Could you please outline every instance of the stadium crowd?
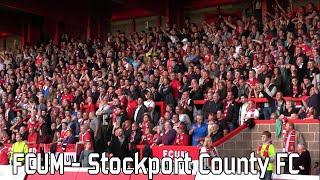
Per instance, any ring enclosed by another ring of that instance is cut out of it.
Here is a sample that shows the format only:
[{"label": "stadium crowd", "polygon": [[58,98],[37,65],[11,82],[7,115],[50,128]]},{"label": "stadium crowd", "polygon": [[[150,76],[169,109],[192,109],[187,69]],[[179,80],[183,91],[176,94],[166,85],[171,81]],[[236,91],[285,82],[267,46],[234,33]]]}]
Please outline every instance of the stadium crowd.
[{"label": "stadium crowd", "polygon": [[[319,12],[311,3],[294,11],[285,10],[279,5],[275,8],[275,13],[269,16],[264,24],[256,16],[228,17],[220,17],[214,22],[197,25],[186,19],[182,29],[168,24],[163,27],[152,27],[145,31],[125,35],[121,30],[116,34],[108,36],[105,41],[95,39],[84,42],[67,35],[62,35],[58,46],[50,42],[39,45],[7,50],[0,56],[0,140],[4,143],[13,143],[20,138],[29,144],[48,143],[63,145],[90,142],[96,152],[109,152],[110,156],[124,157],[139,144],[158,145],[184,145],[201,146],[206,137],[210,137],[213,143],[250,119],[276,119],[280,117],[286,119],[318,119],[320,111],[320,96],[318,91],[320,86],[320,19]],[[296,107],[295,101],[285,101],[282,97],[304,97],[301,106]],[[165,113],[161,114],[155,103],[162,100],[166,103]],[[267,98],[267,102],[257,103],[251,98]],[[206,100],[203,105],[194,104],[194,100]],[[89,144],[85,150],[91,149]]]}]

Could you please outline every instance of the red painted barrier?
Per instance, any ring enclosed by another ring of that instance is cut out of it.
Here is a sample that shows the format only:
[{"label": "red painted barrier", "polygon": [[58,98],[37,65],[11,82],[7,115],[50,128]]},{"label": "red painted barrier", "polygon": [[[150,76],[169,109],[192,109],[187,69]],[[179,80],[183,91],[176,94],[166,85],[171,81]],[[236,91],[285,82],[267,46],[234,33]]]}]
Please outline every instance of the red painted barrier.
[{"label": "red painted barrier", "polygon": [[205,100],[195,100],[193,101],[195,105],[202,105],[207,101]]},{"label": "red painted barrier", "polygon": [[220,139],[214,142],[213,145],[214,146],[216,147],[220,145],[229,139],[233,137],[239,133],[243,130],[247,128],[246,124],[244,124],[240,126],[239,127],[232,131],[228,134]]},{"label": "red painted barrier", "polygon": [[[309,96],[302,96],[304,97],[299,97],[295,98],[291,97],[284,97],[282,98],[286,101],[293,101],[297,104],[295,105],[301,105],[302,100],[303,101],[306,101],[308,97]],[[255,102],[256,103],[264,103],[268,102],[268,99],[266,98],[249,98],[249,100],[251,100]]]},{"label": "red painted barrier", "polygon": [[194,160],[198,160],[200,149],[199,147],[191,146],[155,146],[152,148],[153,156],[156,157],[160,158],[167,157],[173,157],[171,158],[180,157],[184,157],[187,152],[189,156],[190,157]]},{"label": "red painted barrier", "polygon": [[[290,120],[287,120],[295,124],[297,123],[298,124],[315,123],[320,123],[320,120],[318,119],[294,119]],[[275,120],[255,120],[255,123],[258,124],[273,124],[277,121]]]},{"label": "red painted barrier", "polygon": [[[174,146],[170,145],[168,146],[162,145],[164,146],[154,146],[151,148],[152,150],[153,157],[157,157],[157,158],[161,159],[165,157],[169,157],[173,158],[178,157],[184,157],[186,153],[187,155],[193,159],[191,160],[198,160],[200,151],[200,147],[194,146]],[[139,150],[140,156],[141,156],[144,145],[138,145],[137,147]]]},{"label": "red painted barrier", "polygon": [[[291,97],[283,97],[283,99],[287,101],[290,100],[295,102],[297,106],[298,105],[301,105],[301,103],[303,100],[306,101],[308,97],[309,96],[303,96],[301,97],[295,97],[297,98]],[[268,102],[268,99],[266,98],[249,98],[249,100],[251,100],[255,102],[256,103],[264,103]],[[195,100],[193,101],[195,105],[202,105],[208,100]],[[157,104],[155,105],[161,106],[159,105],[163,102],[161,101],[159,101],[155,103]],[[165,108],[165,104],[164,107]],[[164,110],[165,113],[165,109]],[[160,108],[161,110],[161,107]]]}]

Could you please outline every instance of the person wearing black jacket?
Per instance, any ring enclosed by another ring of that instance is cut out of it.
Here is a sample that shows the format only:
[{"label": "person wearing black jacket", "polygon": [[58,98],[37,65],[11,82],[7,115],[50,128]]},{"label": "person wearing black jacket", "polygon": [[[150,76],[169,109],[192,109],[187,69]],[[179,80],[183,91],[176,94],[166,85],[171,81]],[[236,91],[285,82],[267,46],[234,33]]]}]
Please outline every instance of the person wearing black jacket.
[{"label": "person wearing black jacket", "polygon": [[165,101],[166,104],[175,105],[176,105],[176,102],[173,95],[173,91],[171,86],[169,84],[169,80],[165,78],[162,85],[160,85],[159,89],[159,93],[164,101]]},{"label": "person wearing black jacket", "polygon": [[269,106],[270,106],[272,110],[271,109],[271,113],[276,113],[277,116],[279,116],[284,113],[285,109],[285,105],[286,103],[284,99],[283,98],[283,93],[279,91],[276,94],[275,99],[267,94],[265,91],[260,92],[268,99]]},{"label": "person wearing black jacket", "polygon": [[202,112],[203,112],[204,119],[207,119],[209,114],[210,113],[214,113],[215,115],[218,110],[222,110],[222,105],[219,101],[219,97],[218,93],[211,94],[213,93],[209,92],[208,91],[207,98],[208,100],[205,102],[202,108]]},{"label": "person wearing black jacket", "polygon": [[299,170],[299,174],[302,175],[310,175],[311,165],[311,159],[309,151],[306,148],[304,144],[298,144],[297,149],[297,151],[299,155],[299,157],[294,159],[294,169]]},{"label": "person wearing black jacket", "polygon": [[137,151],[138,153],[137,145],[140,143],[141,139],[142,133],[137,122],[133,122],[131,126],[131,132],[128,139],[129,143],[128,150],[129,148],[129,152],[132,158],[134,158],[134,155]]},{"label": "person wearing black jacket", "polygon": [[182,95],[180,101],[179,99],[178,105],[182,107],[184,111],[189,117],[191,122],[193,122],[194,118],[194,113],[193,115],[195,107],[193,100],[189,97],[189,95],[188,91],[184,91]]},{"label": "person wearing black jacket", "polygon": [[303,82],[303,79],[306,74],[307,70],[307,63],[303,58],[303,56],[298,56],[297,58],[296,56],[296,61],[297,75],[299,82]]},{"label": "person wearing black jacket", "polygon": [[289,89],[289,93],[287,94],[291,97],[298,97],[302,94],[302,90],[301,85],[302,84],[298,83],[298,78],[296,77],[292,77],[291,82]]},{"label": "person wearing black jacket", "polygon": [[52,138],[50,133],[52,133],[51,131],[51,127],[49,126],[48,125],[43,116],[40,116],[39,121],[40,125],[39,129],[38,127],[40,137],[39,142],[42,143],[46,144],[51,142]]},{"label": "person wearing black jacket", "polygon": [[203,92],[198,83],[196,79],[192,79],[191,84],[190,99],[193,100],[202,100],[203,98]]},{"label": "person wearing black jacket", "polygon": [[214,142],[218,140],[223,137],[223,134],[219,126],[220,125],[218,125],[214,123],[215,124],[212,124],[210,129],[208,129],[209,133],[208,135],[211,137],[212,142]]},{"label": "person wearing black jacket", "polygon": [[139,144],[140,143],[142,134],[140,128],[139,130],[139,126],[137,122],[133,122],[131,128],[131,132],[129,136],[129,142],[131,147],[133,147]]},{"label": "person wearing black jacket", "polygon": [[113,138],[110,143],[109,146],[108,152],[110,157],[117,157],[121,160],[122,160],[126,157],[129,157],[130,154],[129,149],[129,143],[128,139],[125,138],[123,129],[121,128],[120,128],[116,130],[115,135],[117,136],[113,137]]},{"label": "person wearing black jacket", "polygon": [[144,102],[142,98],[140,98],[142,97],[138,98],[137,103],[138,103],[137,107],[134,112],[132,118],[133,122],[137,122],[138,124],[142,123],[143,119],[143,117],[144,113],[148,112],[148,111],[146,107],[143,103]]},{"label": "person wearing black jacket", "polygon": [[225,118],[226,121],[229,122],[232,127],[230,127],[231,129],[232,130],[238,127],[239,107],[237,103],[235,103],[234,98],[234,97],[231,91],[230,90],[227,94],[226,101],[223,106],[223,114]]}]

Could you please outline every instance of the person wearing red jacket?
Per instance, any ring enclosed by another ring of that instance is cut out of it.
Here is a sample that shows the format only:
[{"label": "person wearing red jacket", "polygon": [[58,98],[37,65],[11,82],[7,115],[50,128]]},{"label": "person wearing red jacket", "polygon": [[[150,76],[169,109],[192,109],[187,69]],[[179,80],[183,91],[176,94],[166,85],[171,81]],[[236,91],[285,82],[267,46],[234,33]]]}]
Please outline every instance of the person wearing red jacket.
[{"label": "person wearing red jacket", "polygon": [[134,111],[136,108],[138,104],[137,101],[132,98],[132,96],[128,96],[128,102],[126,110],[127,110],[127,115],[128,119],[132,119],[132,118]]},{"label": "person wearing red jacket", "polygon": [[40,68],[42,65],[44,61],[44,57],[43,57],[41,52],[38,52],[37,56],[35,60],[35,64],[37,68]]},{"label": "person wearing red jacket", "polygon": [[0,144],[0,165],[9,165],[9,155],[10,153],[7,147],[5,146],[4,145],[1,141]]},{"label": "person wearing red jacket", "polygon": [[178,126],[177,133],[178,133],[176,137],[174,145],[181,146],[188,146],[189,144],[189,136],[190,135],[186,134],[186,129],[187,129],[185,124],[182,122],[181,121],[179,128]]},{"label": "person wearing red jacket", "polygon": [[181,86],[181,85],[178,79],[177,78],[175,73],[172,73],[170,76],[171,81],[170,85],[172,89],[174,98],[178,99],[179,97],[179,90]]},{"label": "person wearing red jacket", "polygon": [[97,110],[97,106],[94,102],[93,104],[93,100],[92,97],[89,96],[87,99],[87,104],[83,105],[82,103],[82,106],[85,110],[87,113],[94,112]]},{"label": "person wearing red jacket", "polygon": [[0,141],[1,142],[5,144],[10,144],[11,142],[10,136],[5,132],[3,132],[2,140],[1,138]]},{"label": "person wearing red jacket", "polygon": [[82,124],[80,128],[79,139],[79,143],[84,143],[89,141],[89,142],[93,143],[92,140],[90,129],[89,130],[88,124],[83,124],[83,126]]},{"label": "person wearing red jacket", "polygon": [[145,135],[142,135],[140,144],[152,145],[153,143],[153,134],[151,134],[150,129],[151,128],[146,128],[144,134]]},{"label": "person wearing red jacket", "polygon": [[117,90],[116,89],[116,94],[117,94],[121,104],[121,107],[127,107],[128,103],[128,101],[127,97],[123,94],[123,90],[121,88]]},{"label": "person wearing red jacket", "polygon": [[35,130],[33,127],[29,129],[28,140],[28,144],[38,144],[39,142],[39,133],[35,131]]}]

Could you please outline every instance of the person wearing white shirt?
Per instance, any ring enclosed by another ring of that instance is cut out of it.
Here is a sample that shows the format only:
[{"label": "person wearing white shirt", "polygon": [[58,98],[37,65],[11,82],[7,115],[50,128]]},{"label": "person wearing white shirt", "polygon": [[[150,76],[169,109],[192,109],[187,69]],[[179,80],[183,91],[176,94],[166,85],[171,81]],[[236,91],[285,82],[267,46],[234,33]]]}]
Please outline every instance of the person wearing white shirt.
[{"label": "person wearing white shirt", "polygon": [[191,121],[188,115],[183,112],[183,108],[181,106],[177,106],[175,109],[176,115],[177,113],[179,117],[178,117],[180,122],[184,122],[186,125],[188,130],[189,128],[190,130],[192,123],[191,125]]},{"label": "person wearing white shirt", "polygon": [[241,120],[243,120],[247,110],[248,104],[248,100],[246,96],[242,96],[241,95],[240,100],[242,104],[240,107],[239,112],[239,125],[243,124],[241,122]]},{"label": "person wearing white shirt", "polygon": [[135,109],[133,119],[134,122],[138,122],[139,124],[142,123],[143,119],[143,116],[146,111],[147,113],[147,109],[144,105],[143,99],[140,97],[137,102],[138,102],[137,108]]},{"label": "person wearing white shirt", "polygon": [[153,97],[151,92],[149,91],[146,95],[147,100],[145,101],[144,102],[145,107],[147,108],[151,116],[152,117],[155,107],[155,103],[152,98]]},{"label": "person wearing white shirt", "polygon": [[249,102],[248,100],[248,105],[246,109],[245,113],[242,118],[240,122],[240,125],[244,124],[245,122],[246,121],[251,118],[256,119],[260,118],[259,117],[259,111],[255,108],[255,104],[254,102],[250,100]]},{"label": "person wearing white shirt", "polygon": [[185,38],[181,41],[183,44],[182,50],[183,49],[185,52],[187,50],[188,44],[188,40],[189,39]]}]

